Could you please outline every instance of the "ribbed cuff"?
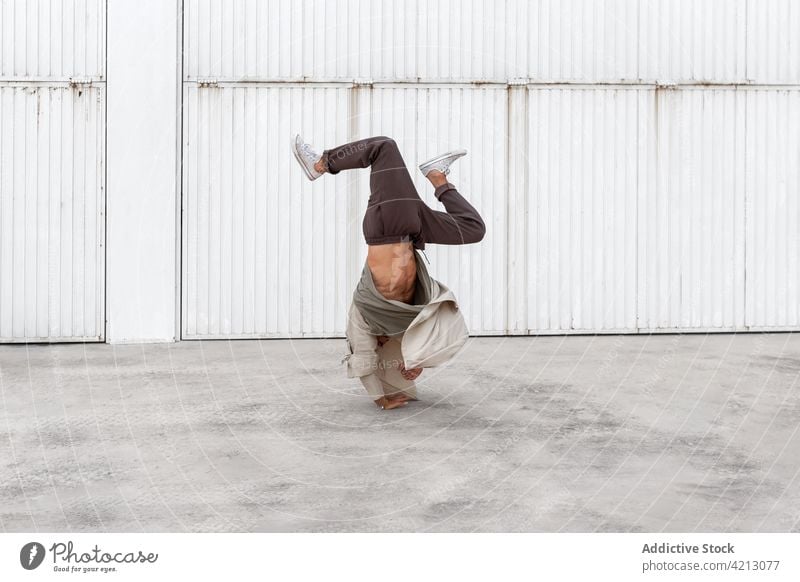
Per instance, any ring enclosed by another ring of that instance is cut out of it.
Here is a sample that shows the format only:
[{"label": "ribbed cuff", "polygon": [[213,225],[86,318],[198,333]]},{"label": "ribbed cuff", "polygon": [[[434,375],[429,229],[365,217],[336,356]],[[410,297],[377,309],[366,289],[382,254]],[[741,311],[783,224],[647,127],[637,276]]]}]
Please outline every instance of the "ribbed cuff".
[{"label": "ribbed cuff", "polygon": [[332,150],[324,150],[321,157],[325,162],[326,167],[328,173],[333,174],[337,174],[341,171],[332,167],[331,163],[330,152]]},{"label": "ribbed cuff", "polygon": [[445,192],[449,190],[454,190],[456,189],[454,185],[448,182],[447,183],[437,187],[436,188],[434,193],[437,199],[440,199],[441,195]]}]

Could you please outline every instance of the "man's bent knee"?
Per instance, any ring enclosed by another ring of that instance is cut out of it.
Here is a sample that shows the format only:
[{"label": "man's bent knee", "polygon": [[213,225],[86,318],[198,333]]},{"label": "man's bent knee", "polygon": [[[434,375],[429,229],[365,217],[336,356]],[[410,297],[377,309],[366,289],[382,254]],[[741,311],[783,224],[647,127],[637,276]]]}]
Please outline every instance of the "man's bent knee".
[{"label": "man's bent knee", "polygon": [[379,140],[381,146],[385,148],[398,149],[397,144],[395,140],[387,136],[378,136],[373,139]]}]

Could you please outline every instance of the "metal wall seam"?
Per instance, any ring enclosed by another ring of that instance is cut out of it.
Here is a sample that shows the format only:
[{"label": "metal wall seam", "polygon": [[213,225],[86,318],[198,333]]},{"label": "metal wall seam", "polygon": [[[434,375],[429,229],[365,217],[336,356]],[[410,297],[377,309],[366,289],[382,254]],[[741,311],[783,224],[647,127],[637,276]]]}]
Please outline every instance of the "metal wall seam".
[{"label": "metal wall seam", "polygon": [[527,275],[527,256],[530,248],[528,231],[529,199],[527,188],[530,177],[528,172],[530,155],[529,151],[530,141],[529,135],[528,88],[524,86],[512,86],[508,91],[507,121],[508,141],[507,174],[508,178],[507,231],[506,246],[508,258],[506,279],[507,303],[506,332],[512,334],[528,334]]},{"label": "metal wall seam", "polygon": [[103,339],[104,228],[103,215],[104,87],[67,88],[49,87],[0,87],[0,256],[0,342],[94,340]]}]

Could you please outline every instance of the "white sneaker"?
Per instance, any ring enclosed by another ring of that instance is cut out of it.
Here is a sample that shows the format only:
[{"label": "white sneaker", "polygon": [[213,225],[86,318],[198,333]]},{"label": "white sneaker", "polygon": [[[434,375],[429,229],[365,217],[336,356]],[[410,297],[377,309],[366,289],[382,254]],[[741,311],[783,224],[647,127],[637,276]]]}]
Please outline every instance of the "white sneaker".
[{"label": "white sneaker", "polygon": [[419,165],[420,171],[426,176],[431,170],[437,170],[446,175],[449,173],[449,168],[452,163],[459,158],[466,155],[467,151],[464,149],[458,149],[437,156]]},{"label": "white sneaker", "polygon": [[309,180],[313,181],[323,175],[314,168],[315,164],[321,159],[321,155],[315,152],[310,145],[304,142],[299,134],[297,134],[291,144],[293,154]]}]

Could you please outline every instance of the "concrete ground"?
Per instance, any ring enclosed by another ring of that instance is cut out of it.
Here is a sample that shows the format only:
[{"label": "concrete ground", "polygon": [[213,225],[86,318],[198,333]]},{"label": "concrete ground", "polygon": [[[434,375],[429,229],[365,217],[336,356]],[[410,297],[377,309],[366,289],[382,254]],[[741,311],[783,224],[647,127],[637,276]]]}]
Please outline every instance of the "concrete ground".
[{"label": "concrete ground", "polygon": [[533,532],[640,531],[800,531],[800,337],[796,334],[696,335],[473,338],[449,367],[425,370],[419,381],[420,400],[400,410],[381,412],[368,400],[358,381],[346,378],[340,364],[345,340],[189,341],[175,344],[114,346],[102,344],[0,345],[0,527],[4,532],[33,531],[529,531]]}]

